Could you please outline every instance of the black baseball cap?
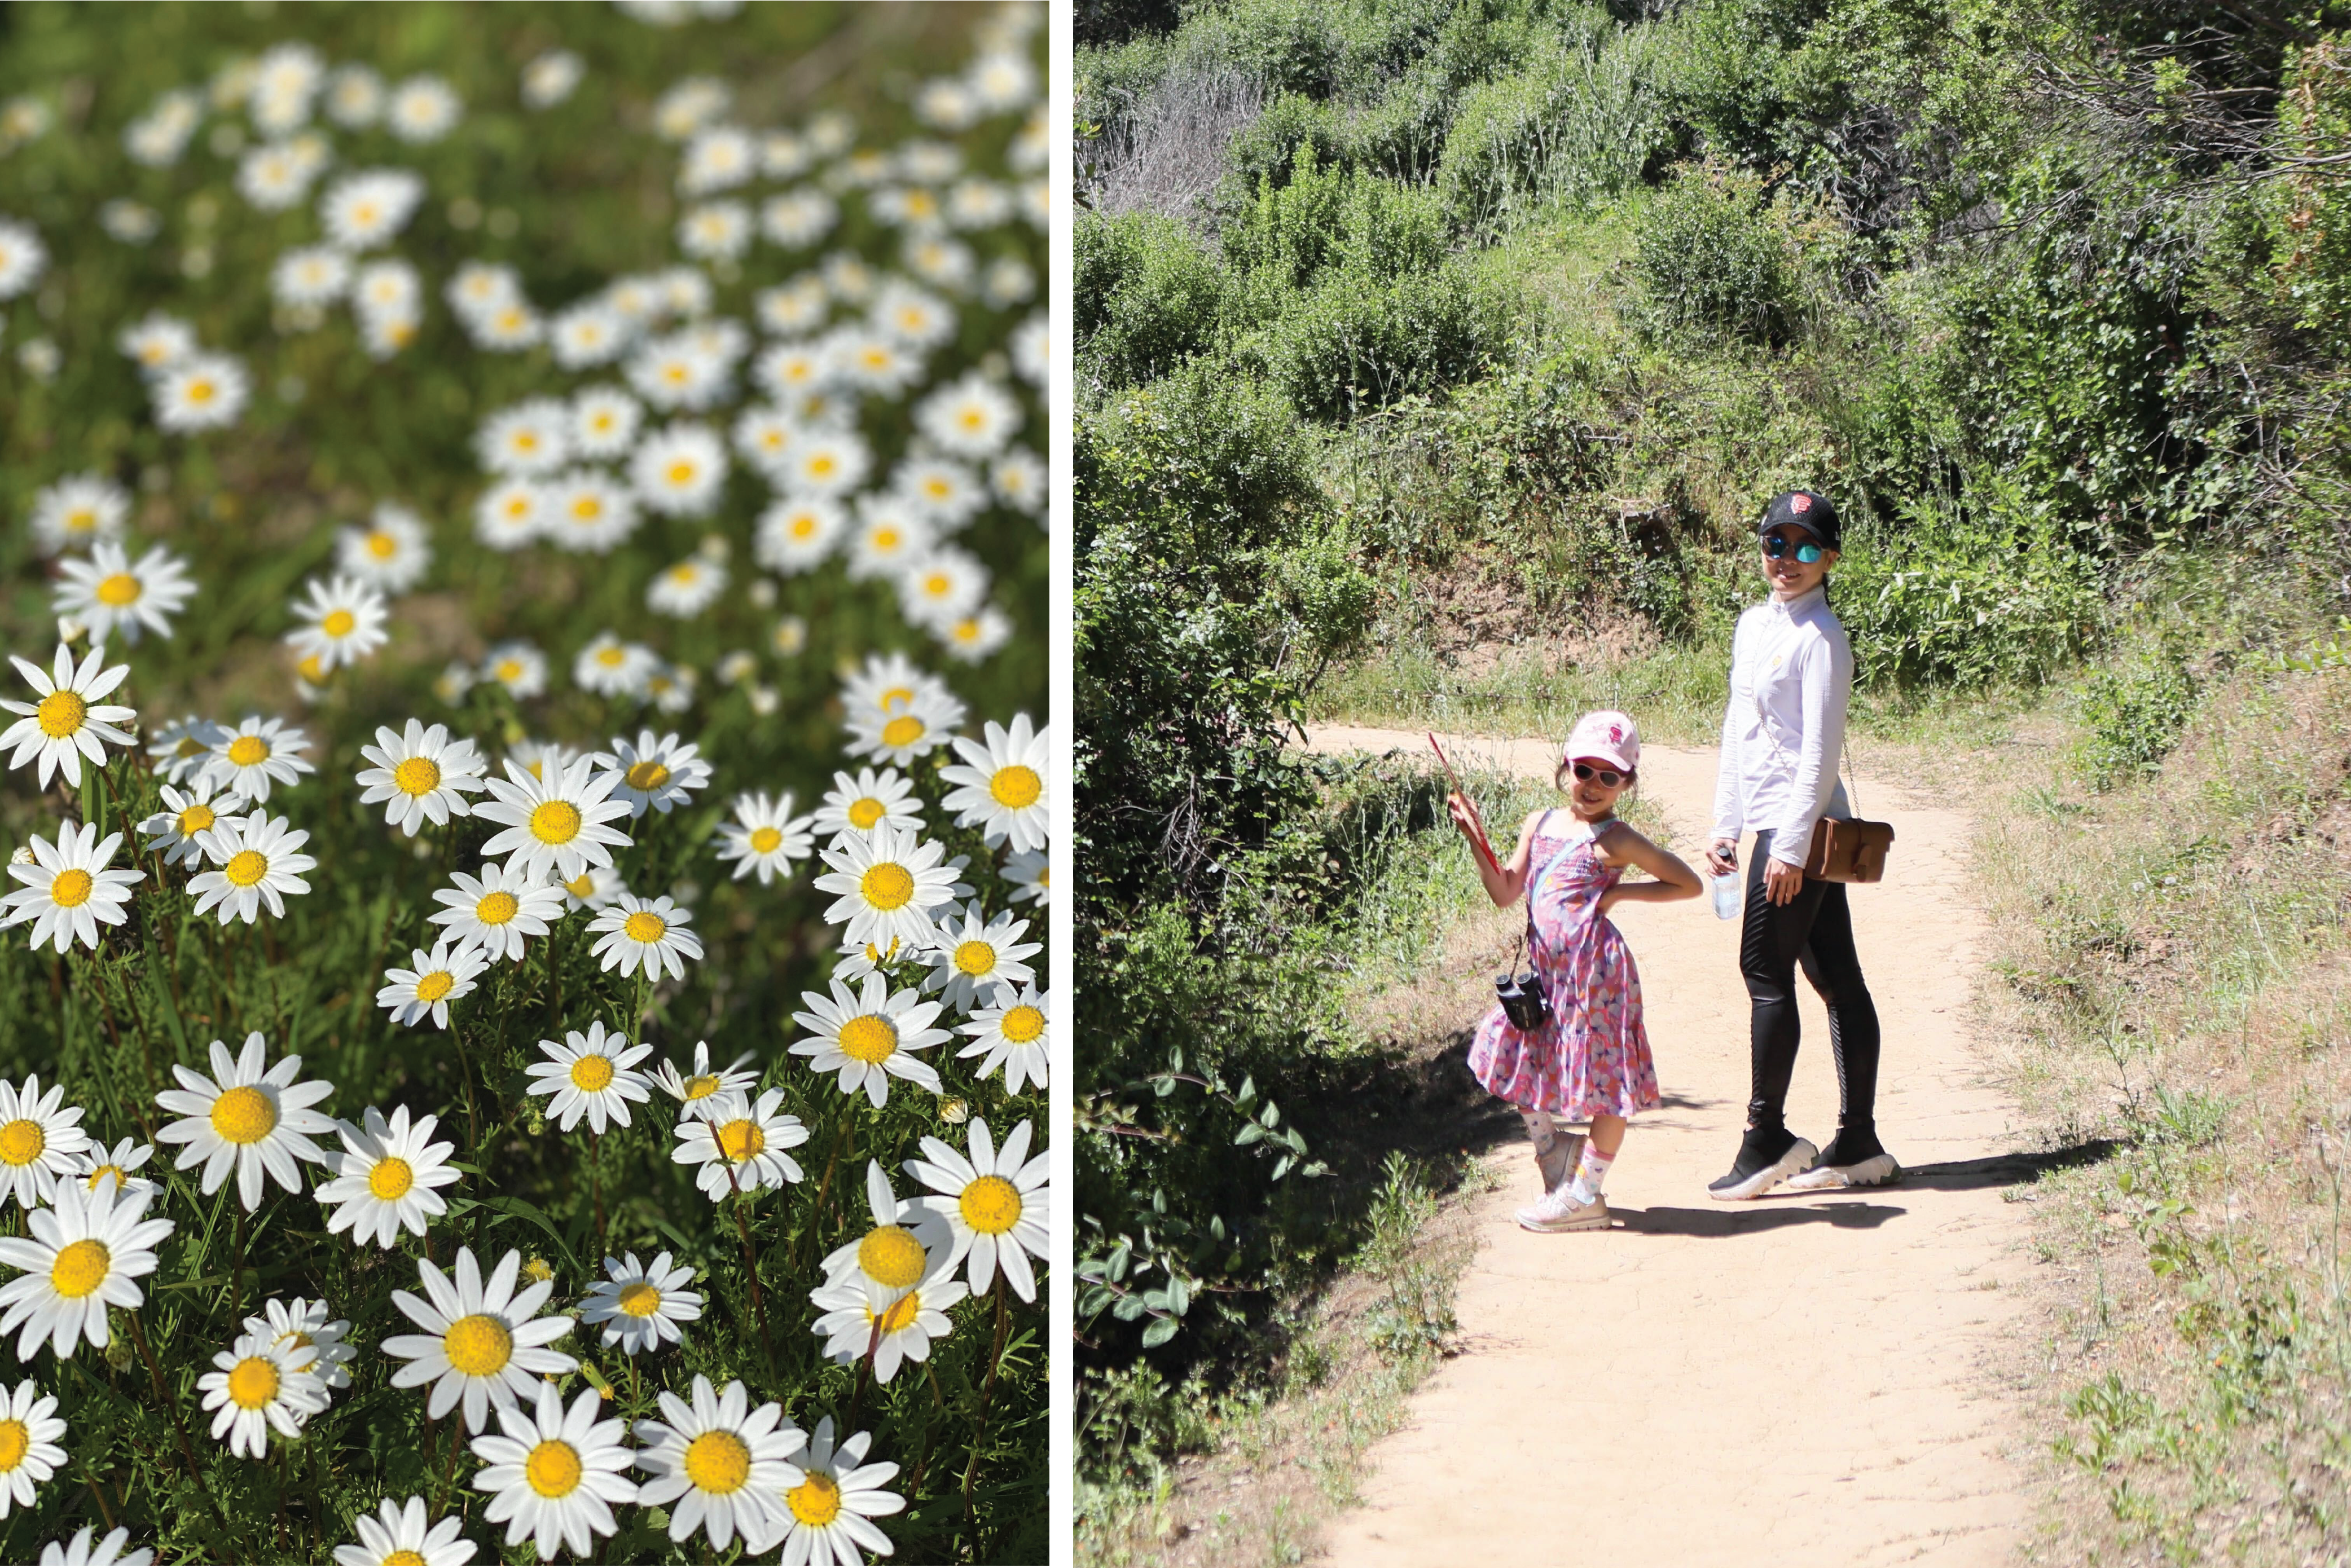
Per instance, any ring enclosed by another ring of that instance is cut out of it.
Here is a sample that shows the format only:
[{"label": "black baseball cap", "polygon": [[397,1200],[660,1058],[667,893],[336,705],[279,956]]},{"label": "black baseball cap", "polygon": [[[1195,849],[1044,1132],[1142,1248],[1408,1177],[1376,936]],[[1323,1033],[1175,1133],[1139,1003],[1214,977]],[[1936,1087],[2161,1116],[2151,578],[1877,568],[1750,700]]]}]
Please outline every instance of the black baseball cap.
[{"label": "black baseball cap", "polygon": [[1759,537],[1779,525],[1792,525],[1811,532],[1826,550],[1840,550],[1841,526],[1834,505],[1825,496],[1804,489],[1782,493],[1770,503],[1758,526]]}]

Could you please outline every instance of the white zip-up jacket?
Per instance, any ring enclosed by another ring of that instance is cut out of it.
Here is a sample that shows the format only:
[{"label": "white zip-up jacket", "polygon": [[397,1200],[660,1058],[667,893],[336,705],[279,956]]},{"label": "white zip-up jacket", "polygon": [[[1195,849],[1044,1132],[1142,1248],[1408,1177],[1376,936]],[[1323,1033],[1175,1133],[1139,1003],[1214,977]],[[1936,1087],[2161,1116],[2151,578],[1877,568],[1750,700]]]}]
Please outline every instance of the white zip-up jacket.
[{"label": "white zip-up jacket", "polygon": [[1815,823],[1823,815],[1851,815],[1838,772],[1855,665],[1848,640],[1821,587],[1785,605],[1775,597],[1743,612],[1735,631],[1729,693],[1722,730],[1712,837],[1736,841],[1744,831],[1772,831],[1771,858],[1801,867],[1807,857]]}]

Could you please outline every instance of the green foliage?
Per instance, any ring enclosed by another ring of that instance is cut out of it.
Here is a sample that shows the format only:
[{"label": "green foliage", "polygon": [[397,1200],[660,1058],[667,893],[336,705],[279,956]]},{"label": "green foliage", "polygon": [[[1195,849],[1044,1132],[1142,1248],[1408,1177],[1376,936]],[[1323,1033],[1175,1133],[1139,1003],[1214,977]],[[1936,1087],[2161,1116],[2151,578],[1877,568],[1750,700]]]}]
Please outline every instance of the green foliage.
[{"label": "green foliage", "polygon": [[1085,213],[1076,223],[1073,235],[1073,273],[1077,299],[1084,302],[1075,327],[1084,345],[1087,372],[1111,386],[1137,385],[1170,372],[1190,357],[1214,346],[1225,279],[1214,258],[1180,224],[1155,214],[1135,213],[1109,217]]},{"label": "green foliage", "polygon": [[1782,210],[1765,200],[1761,181],[1724,166],[1681,170],[1645,213],[1635,265],[1651,320],[1663,329],[1723,333],[1769,347],[1783,344],[1802,327],[1807,309],[1795,242]]},{"label": "green foliage", "polygon": [[2128,669],[2099,671],[2085,681],[2079,702],[2084,732],[2078,749],[2078,763],[2094,788],[2102,790],[2158,769],[2196,711],[2199,682],[2182,661],[2158,656]]}]

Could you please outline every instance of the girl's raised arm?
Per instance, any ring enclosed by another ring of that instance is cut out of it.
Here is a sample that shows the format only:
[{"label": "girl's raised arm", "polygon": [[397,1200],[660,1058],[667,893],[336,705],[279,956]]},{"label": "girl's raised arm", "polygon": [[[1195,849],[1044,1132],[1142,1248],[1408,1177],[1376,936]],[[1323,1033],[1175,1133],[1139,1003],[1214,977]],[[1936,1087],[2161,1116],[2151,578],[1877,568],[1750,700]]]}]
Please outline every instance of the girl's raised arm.
[{"label": "girl's raised arm", "polygon": [[1507,907],[1520,898],[1524,888],[1534,829],[1542,813],[1531,813],[1522,823],[1517,844],[1510,857],[1498,867],[1489,864],[1484,857],[1474,852],[1475,836],[1482,830],[1473,805],[1458,793],[1448,795],[1448,809],[1460,833],[1473,844],[1472,860],[1490,898],[1498,907]]},{"label": "girl's raised arm", "polygon": [[1606,864],[1618,867],[1637,867],[1656,879],[1652,882],[1619,884],[1602,895],[1601,910],[1625,901],[1667,902],[1698,897],[1705,888],[1697,872],[1678,857],[1620,820],[1611,825],[1603,841],[1594,846]]}]

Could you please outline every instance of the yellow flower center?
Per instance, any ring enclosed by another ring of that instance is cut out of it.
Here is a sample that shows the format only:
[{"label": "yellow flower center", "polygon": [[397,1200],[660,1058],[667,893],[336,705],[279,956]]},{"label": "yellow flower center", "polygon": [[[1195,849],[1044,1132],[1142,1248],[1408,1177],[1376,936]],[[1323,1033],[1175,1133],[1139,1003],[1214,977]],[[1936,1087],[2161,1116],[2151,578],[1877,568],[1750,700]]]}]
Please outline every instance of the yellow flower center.
[{"label": "yellow flower center", "polygon": [[1041,780],[1035,771],[1025,765],[1015,763],[998,769],[992,776],[989,788],[992,797],[1000,805],[1012,809],[1022,809],[1035,805],[1041,794]]},{"label": "yellow flower center", "polygon": [[243,1085],[226,1089],[215,1101],[209,1117],[216,1132],[225,1140],[241,1146],[258,1143],[267,1137],[278,1122],[278,1110],[274,1101],[257,1086]]},{"label": "yellow flower center", "polygon": [[40,1123],[28,1118],[19,1118],[0,1128],[0,1160],[13,1167],[24,1167],[37,1159],[46,1150],[46,1134]]},{"label": "yellow flower center", "polygon": [[683,486],[692,482],[697,473],[696,466],[689,462],[680,461],[672,463],[666,471],[667,481],[674,485]]},{"label": "yellow flower center", "polygon": [[1042,1010],[1032,1005],[1023,1004],[1007,1010],[999,1022],[998,1031],[1007,1041],[1015,1044],[1027,1044],[1039,1038],[1043,1032],[1046,1021]]},{"label": "yellow flower center", "polygon": [[779,829],[770,826],[755,829],[749,836],[748,843],[754,852],[762,855],[772,854],[783,842],[783,835]]},{"label": "yellow flower center", "polygon": [[831,1475],[809,1470],[803,1482],[787,1491],[786,1498],[795,1518],[803,1524],[820,1528],[831,1523],[841,1511],[841,1490]]},{"label": "yellow flower center", "polygon": [[944,500],[948,498],[952,493],[952,485],[943,478],[934,476],[925,482],[925,488],[934,500]]},{"label": "yellow flower center", "polygon": [[590,524],[600,520],[603,510],[600,497],[592,493],[586,493],[574,498],[571,509],[576,521],[584,524]]},{"label": "yellow flower center", "polygon": [[893,552],[899,548],[904,535],[896,529],[886,525],[875,530],[871,538],[872,546],[878,552],[887,553]]},{"label": "yellow flower center", "polygon": [[193,837],[196,834],[211,828],[216,821],[215,814],[208,805],[195,802],[178,814],[178,831],[183,837]]},{"label": "yellow flower center", "polygon": [[817,523],[813,517],[804,514],[793,517],[789,529],[793,538],[803,540],[810,537],[817,532]]},{"label": "yellow flower center", "polygon": [[633,1317],[642,1318],[649,1317],[657,1313],[661,1303],[661,1293],[648,1282],[638,1281],[623,1286],[617,1294],[616,1303],[620,1311]]},{"label": "yellow flower center", "polygon": [[912,1325],[916,1320],[920,1308],[919,1292],[909,1291],[904,1296],[893,1303],[880,1314],[868,1314],[882,1335],[886,1336]]},{"label": "yellow flower center", "polygon": [[450,993],[455,983],[454,974],[447,971],[434,971],[422,975],[415,983],[415,996],[418,1001],[428,1003],[439,1002]]},{"label": "yellow flower center", "polygon": [[136,576],[128,573],[117,573],[105,577],[96,587],[95,597],[101,603],[110,607],[120,607],[136,602],[141,595],[141,585]]},{"label": "yellow flower center", "polygon": [[649,944],[658,941],[665,933],[666,922],[660,917],[649,911],[638,909],[627,917],[623,926],[624,934],[633,941]]},{"label": "yellow flower center", "polygon": [[26,1423],[11,1418],[0,1421],[0,1474],[13,1473],[24,1461],[29,1451],[31,1438]]},{"label": "yellow flower center", "polygon": [[893,1224],[876,1227],[859,1242],[858,1262],[862,1271],[883,1287],[901,1291],[920,1282],[927,1264],[927,1253],[920,1240],[905,1228]]},{"label": "yellow flower center", "polygon": [[563,884],[567,891],[571,897],[585,901],[594,890],[594,877],[592,872],[583,872],[580,877]]},{"label": "yellow flower center", "polygon": [[59,690],[44,698],[37,708],[37,722],[44,734],[53,739],[59,739],[75,734],[83,726],[88,711],[88,704],[80,695],[70,691]]},{"label": "yellow flower center", "polygon": [[1021,1196],[1014,1184],[998,1175],[984,1175],[967,1186],[959,1199],[959,1208],[966,1223],[976,1232],[998,1236],[1011,1231],[1022,1214]]},{"label": "yellow flower center", "polygon": [[718,1091],[721,1085],[721,1075],[713,1074],[697,1075],[685,1078],[682,1085],[684,1100],[690,1101],[706,1097]]},{"label": "yellow flower center", "polygon": [[766,1146],[765,1135],[755,1120],[737,1119],[716,1128],[716,1137],[721,1151],[730,1161],[737,1164],[749,1160],[763,1152]]},{"label": "yellow flower center", "polygon": [[985,428],[987,419],[987,412],[977,405],[966,409],[960,416],[960,422],[967,431],[977,431]]},{"label": "yellow flower center", "polygon": [[844,1054],[866,1064],[880,1064],[897,1049],[898,1034],[893,1023],[886,1018],[876,1014],[864,1014],[850,1020],[841,1026],[838,1044]]},{"label": "yellow flower center", "polygon": [[377,1199],[387,1202],[396,1200],[409,1192],[414,1183],[413,1168],[405,1159],[396,1157],[388,1157],[374,1165],[370,1171],[368,1180],[371,1192]]},{"label": "yellow flower center", "polygon": [[199,378],[187,382],[184,394],[187,401],[193,404],[202,405],[210,402],[215,395],[215,385],[208,379]]},{"label": "yellow flower center", "polygon": [[810,474],[820,479],[831,476],[838,465],[836,459],[830,453],[820,452],[811,456],[807,468]]},{"label": "yellow flower center", "polygon": [[298,670],[302,679],[315,683],[324,679],[326,670],[322,657],[316,653],[303,657],[298,665]]},{"label": "yellow flower center", "polygon": [[518,660],[508,659],[500,661],[496,668],[495,678],[505,683],[510,683],[520,679],[523,673],[523,667]]},{"label": "yellow flower center", "polygon": [[372,531],[365,537],[364,544],[369,554],[379,560],[389,560],[396,555],[398,550],[397,541],[389,534],[380,531]]},{"label": "yellow flower center", "polygon": [[646,760],[636,763],[626,771],[624,777],[630,787],[642,791],[654,790],[665,784],[671,776],[669,769],[659,761]]},{"label": "yellow flower center", "polygon": [[320,628],[329,638],[340,639],[349,636],[356,627],[356,618],[349,609],[338,608],[329,613],[320,623]]},{"label": "yellow flower center", "polygon": [[513,1345],[511,1334],[503,1321],[483,1313],[455,1321],[444,1336],[444,1352],[453,1367],[466,1376],[486,1377],[499,1372],[511,1357]]},{"label": "yellow flower center", "polygon": [[418,1552],[404,1548],[394,1551],[381,1560],[386,1565],[415,1565],[419,1568],[426,1563],[426,1559]]},{"label": "yellow flower center", "polygon": [[923,590],[934,598],[946,598],[952,591],[954,585],[952,577],[943,572],[934,571],[923,579]]},{"label": "yellow flower center", "polygon": [[85,1179],[86,1190],[95,1191],[100,1179],[111,1176],[114,1179],[118,1189],[127,1185],[130,1179],[129,1173],[118,1165],[108,1163],[99,1165],[89,1173]]},{"label": "yellow flower center", "polygon": [[687,1447],[683,1463],[688,1479],[697,1489],[709,1493],[728,1494],[738,1490],[748,1482],[752,1456],[747,1444],[736,1434],[725,1431],[709,1431],[697,1436]]},{"label": "yellow flower center", "polygon": [[955,949],[954,961],[956,969],[963,974],[976,977],[990,973],[997,966],[997,953],[992,945],[983,940],[973,940],[962,942]]},{"label": "yellow flower center", "polygon": [[920,719],[911,715],[903,715],[889,722],[883,729],[881,737],[886,746],[896,748],[911,746],[925,734],[926,727]]},{"label": "yellow flower center", "polygon": [[226,752],[227,758],[234,764],[240,767],[253,766],[266,760],[271,753],[267,742],[256,734],[236,736],[230,743]]},{"label": "yellow flower center", "polygon": [[572,1083],[580,1089],[589,1093],[601,1092],[611,1085],[615,1075],[615,1070],[610,1058],[601,1054],[591,1054],[577,1057],[569,1073]]},{"label": "yellow flower center", "polygon": [[488,893],[477,902],[476,912],[477,919],[486,925],[501,926],[511,921],[519,911],[519,903],[516,896],[502,890]]},{"label": "yellow flower center", "polygon": [[275,1362],[266,1356],[248,1356],[239,1361],[227,1376],[226,1391],[231,1401],[240,1409],[251,1410],[261,1408],[277,1397],[280,1385],[280,1376]]},{"label": "yellow flower center", "polygon": [[411,796],[423,796],[439,786],[443,775],[438,764],[429,758],[419,756],[403,760],[394,768],[392,781],[396,787]]},{"label": "yellow flower center", "polygon": [[89,871],[79,868],[69,868],[60,873],[53,880],[50,892],[52,902],[59,908],[77,908],[88,902],[94,889],[94,879]]},{"label": "yellow flower center", "polygon": [[110,1272],[111,1258],[108,1246],[93,1238],[73,1241],[58,1251],[51,1271],[52,1286],[59,1296],[71,1300],[84,1299],[99,1289]]},{"label": "yellow flower center", "polygon": [[534,810],[529,820],[530,830],[539,841],[552,845],[566,844],[578,836],[582,826],[581,814],[576,806],[565,801],[555,800],[543,803]]},{"label": "yellow flower center", "polygon": [[543,1497],[559,1498],[569,1496],[579,1487],[584,1468],[571,1445],[559,1439],[549,1439],[540,1442],[531,1449],[526,1463],[527,1479],[534,1490]]},{"label": "yellow flower center", "polygon": [[893,862],[884,862],[872,866],[862,877],[860,883],[862,897],[873,908],[886,912],[900,909],[909,902],[914,891],[914,878],[904,867]]},{"label": "yellow flower center", "polygon": [[862,830],[871,830],[886,814],[887,808],[883,801],[867,795],[852,802],[847,809],[846,815],[852,825]]}]

